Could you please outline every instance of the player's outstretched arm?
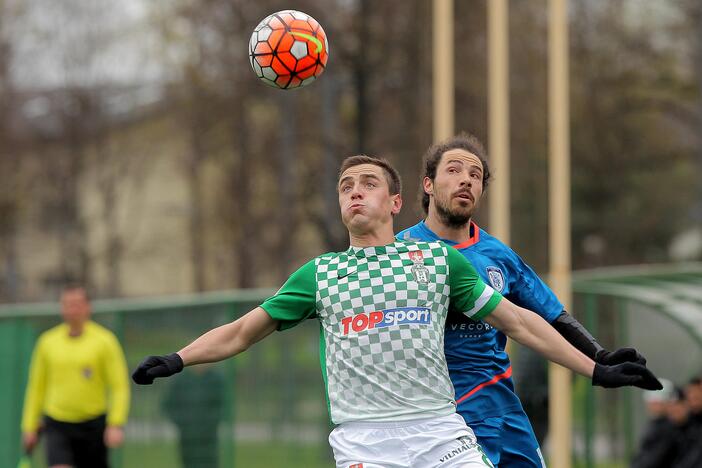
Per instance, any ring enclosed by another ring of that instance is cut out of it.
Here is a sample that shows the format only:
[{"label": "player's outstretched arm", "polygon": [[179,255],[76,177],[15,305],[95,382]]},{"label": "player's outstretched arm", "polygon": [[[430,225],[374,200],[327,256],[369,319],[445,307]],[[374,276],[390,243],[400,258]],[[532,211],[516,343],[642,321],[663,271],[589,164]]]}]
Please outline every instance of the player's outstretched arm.
[{"label": "player's outstretched arm", "polygon": [[263,308],[257,307],[240,318],[234,321],[211,330],[200,337],[177,353],[182,358],[184,366],[203,363],[220,361],[238,354],[246,350],[251,346],[276,330],[279,321],[273,319]]},{"label": "player's outstretched arm", "polygon": [[503,298],[492,313],[487,316],[484,320],[521,344],[526,346],[541,354],[548,359],[587,377],[592,377],[595,364],[592,360],[579,351],[570,344],[547,322],[535,313],[517,306],[509,301]]},{"label": "player's outstretched arm", "polygon": [[503,298],[491,314],[483,319],[520,343],[538,352],[550,360],[592,379],[594,385],[610,388],[631,385],[649,389],[659,389],[663,387],[656,378],[645,366],[629,362],[611,366],[604,365],[594,362],[566,341],[551,325],[538,315],[526,309],[517,306]]},{"label": "player's outstretched arm", "polygon": [[154,378],[161,377],[167,377],[181,371],[186,366],[209,362],[216,362],[239,354],[277,329],[278,321],[274,319],[261,307],[257,307],[242,317],[232,322],[210,330],[176,353],[163,356],[148,356],[131,375],[135,383],[144,385],[153,383]]},{"label": "player's outstretched arm", "polygon": [[625,362],[631,362],[643,365],[647,362],[644,356],[639,353],[635,348],[621,348],[614,351],[609,351],[603,348],[584,326],[577,321],[573,316],[563,311],[551,324],[566,340],[583,353],[598,363],[606,365],[613,365]]}]

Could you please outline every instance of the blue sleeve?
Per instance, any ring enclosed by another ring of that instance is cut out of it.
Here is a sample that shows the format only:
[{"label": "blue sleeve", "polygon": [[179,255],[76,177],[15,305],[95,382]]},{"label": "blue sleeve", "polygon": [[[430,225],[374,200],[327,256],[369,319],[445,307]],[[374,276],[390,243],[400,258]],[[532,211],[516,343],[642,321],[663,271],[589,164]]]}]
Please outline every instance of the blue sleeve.
[{"label": "blue sleeve", "polygon": [[506,297],[512,302],[522,307],[530,310],[538,314],[550,323],[560,315],[564,308],[554,293],[541,279],[517,254],[510,250],[513,272],[513,279],[514,283],[510,285],[510,290]]}]

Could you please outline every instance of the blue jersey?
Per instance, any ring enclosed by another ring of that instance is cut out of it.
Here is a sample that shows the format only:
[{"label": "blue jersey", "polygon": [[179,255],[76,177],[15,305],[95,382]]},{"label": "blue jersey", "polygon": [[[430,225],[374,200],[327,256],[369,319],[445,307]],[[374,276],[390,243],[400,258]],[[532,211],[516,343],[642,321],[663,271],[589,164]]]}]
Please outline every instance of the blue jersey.
[{"label": "blue jersey", "polygon": [[[458,410],[468,423],[502,415],[508,412],[522,409],[511,379],[512,370],[508,355],[505,351],[506,336],[483,321],[474,321],[460,314],[456,314],[447,320],[445,334],[445,352],[451,379],[454,385]],[[459,250],[473,265],[483,280],[513,303],[539,314],[550,323],[563,312],[563,306],[551,290],[513,250],[471,222],[471,239],[459,244],[450,240],[440,239],[422,222],[402,231],[396,236],[401,239],[426,240],[441,240]]]}]

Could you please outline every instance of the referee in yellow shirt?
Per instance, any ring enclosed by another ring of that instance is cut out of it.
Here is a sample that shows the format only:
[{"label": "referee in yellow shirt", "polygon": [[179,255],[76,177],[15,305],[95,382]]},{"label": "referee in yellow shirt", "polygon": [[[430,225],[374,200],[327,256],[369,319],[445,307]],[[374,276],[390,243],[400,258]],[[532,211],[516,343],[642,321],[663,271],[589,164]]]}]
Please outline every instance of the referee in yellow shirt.
[{"label": "referee in yellow shirt", "polygon": [[112,332],[90,320],[91,312],[90,304],[85,288],[71,285],[62,291],[61,310],[63,323],[43,333],[39,338],[33,352],[25,398],[22,421],[23,443],[26,451],[31,452],[38,440],[38,432],[41,427],[45,442],[49,467],[101,468],[108,467],[108,448],[120,446],[124,438],[123,427],[126,421],[129,404],[129,390],[127,368],[123,352],[117,339]]}]

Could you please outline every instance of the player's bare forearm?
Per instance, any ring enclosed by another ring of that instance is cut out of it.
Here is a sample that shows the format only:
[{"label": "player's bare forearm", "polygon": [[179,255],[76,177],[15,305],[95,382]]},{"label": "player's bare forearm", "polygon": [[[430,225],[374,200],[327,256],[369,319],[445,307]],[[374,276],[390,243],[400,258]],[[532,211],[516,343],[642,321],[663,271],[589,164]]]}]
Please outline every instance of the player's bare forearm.
[{"label": "player's bare forearm", "polygon": [[504,298],[497,307],[485,320],[487,322],[518,342],[534,350],[550,360],[587,377],[592,377],[595,363],[565,340],[551,325],[538,315],[526,309],[516,306]]},{"label": "player's bare forearm", "polygon": [[185,366],[209,362],[216,362],[236,355],[242,352],[271,333],[277,328],[278,322],[270,317],[261,307],[257,307],[239,319],[211,330],[201,336],[178,352]]}]

